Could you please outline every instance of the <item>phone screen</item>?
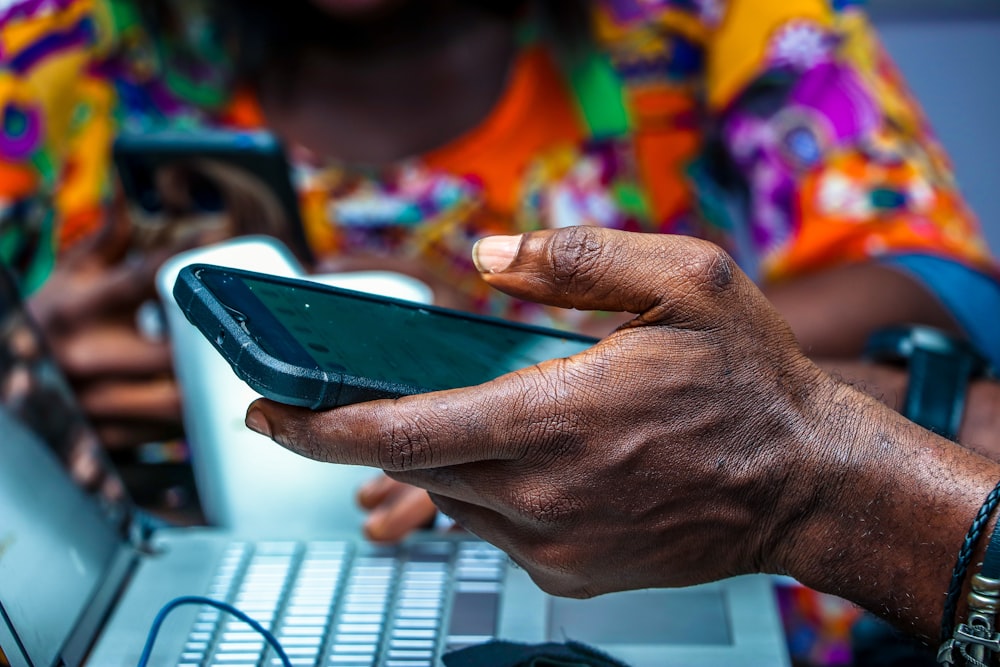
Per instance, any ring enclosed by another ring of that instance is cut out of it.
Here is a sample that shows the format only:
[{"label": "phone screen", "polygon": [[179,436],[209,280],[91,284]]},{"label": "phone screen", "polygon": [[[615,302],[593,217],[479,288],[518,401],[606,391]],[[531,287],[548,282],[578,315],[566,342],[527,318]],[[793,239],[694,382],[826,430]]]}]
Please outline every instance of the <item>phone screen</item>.
[{"label": "phone screen", "polygon": [[[496,320],[324,288],[297,287],[239,275],[232,279],[242,287],[224,290],[230,294],[252,295],[263,306],[264,314],[248,303],[226,304],[245,316],[244,327],[270,355],[299,366],[310,360],[313,368],[431,391],[479,384],[498,376],[552,358],[569,356],[590,347],[595,340],[554,331],[519,326]],[[204,272],[205,283],[221,298],[220,290],[214,288],[210,272]],[[290,338],[298,345],[288,345]]]}]

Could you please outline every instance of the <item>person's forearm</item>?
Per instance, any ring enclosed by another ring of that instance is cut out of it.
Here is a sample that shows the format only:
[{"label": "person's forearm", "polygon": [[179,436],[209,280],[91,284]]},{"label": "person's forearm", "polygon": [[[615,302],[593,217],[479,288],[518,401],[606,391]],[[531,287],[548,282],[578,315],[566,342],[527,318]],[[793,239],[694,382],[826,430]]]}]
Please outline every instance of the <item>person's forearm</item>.
[{"label": "person's forearm", "polygon": [[804,526],[791,529],[784,547],[788,572],[809,587],[853,600],[910,632],[936,640],[946,592],[961,543],[979,507],[1000,476],[1000,466],[942,438],[933,435],[892,412],[875,407],[872,399],[842,384],[826,423],[815,435],[837,451],[815,500],[804,511],[809,517]]},{"label": "person's forearm", "polygon": [[765,294],[790,325],[804,352],[813,357],[845,358],[859,355],[871,333],[887,326],[908,323],[926,324],[950,331],[957,331],[956,325],[944,307],[916,280],[896,270],[874,263],[865,263],[838,267],[761,287]]},{"label": "person's forearm", "polygon": [[[959,441],[962,445],[1000,463],[1000,383],[992,380],[979,380],[971,382],[967,393],[964,413],[959,434]],[[825,360],[813,360],[827,372],[861,390],[897,411],[902,407],[906,391],[908,379],[906,371],[896,367],[859,360]]]}]

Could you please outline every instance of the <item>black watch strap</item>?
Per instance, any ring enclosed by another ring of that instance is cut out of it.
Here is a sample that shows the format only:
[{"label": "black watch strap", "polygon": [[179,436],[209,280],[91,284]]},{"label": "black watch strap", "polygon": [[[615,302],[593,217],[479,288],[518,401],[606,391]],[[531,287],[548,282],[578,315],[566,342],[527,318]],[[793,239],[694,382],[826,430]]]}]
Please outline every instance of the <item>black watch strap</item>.
[{"label": "black watch strap", "polygon": [[906,365],[909,372],[909,381],[902,411],[905,416],[929,430],[953,440],[957,438],[962,419],[969,380],[985,375],[987,362],[969,343],[932,327],[910,326],[892,328],[877,332],[870,339],[866,348],[866,356],[872,360]]}]

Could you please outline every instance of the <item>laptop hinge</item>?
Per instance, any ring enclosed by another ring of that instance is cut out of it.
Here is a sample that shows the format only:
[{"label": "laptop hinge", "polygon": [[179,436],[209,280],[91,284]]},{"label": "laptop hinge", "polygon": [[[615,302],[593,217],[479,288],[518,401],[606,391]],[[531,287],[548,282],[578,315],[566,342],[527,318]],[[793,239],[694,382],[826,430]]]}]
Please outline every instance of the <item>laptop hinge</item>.
[{"label": "laptop hinge", "polygon": [[[8,647],[0,650],[0,664],[5,664],[2,659],[6,659],[10,667],[32,667],[31,660],[26,649],[14,628],[2,602],[0,602],[0,647]],[[17,653],[13,653],[16,648]]]},{"label": "laptop hinge", "polygon": [[155,554],[158,550],[153,539],[157,531],[174,527],[169,523],[149,513],[137,508],[133,508],[134,515],[127,529],[126,540],[135,550],[143,554]]}]

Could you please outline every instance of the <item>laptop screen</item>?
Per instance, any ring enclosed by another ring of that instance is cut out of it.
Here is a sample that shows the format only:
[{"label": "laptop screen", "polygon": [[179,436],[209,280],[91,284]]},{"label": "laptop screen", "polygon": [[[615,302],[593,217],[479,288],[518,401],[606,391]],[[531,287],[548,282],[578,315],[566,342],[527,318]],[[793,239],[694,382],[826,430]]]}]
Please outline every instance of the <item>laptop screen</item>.
[{"label": "laptop screen", "polygon": [[13,280],[0,263],[0,503],[0,645],[14,633],[20,646],[1,646],[12,661],[14,653],[23,653],[35,664],[51,664],[101,584],[116,553],[130,519],[130,504],[122,483],[107,462],[73,395],[47,351],[38,331],[29,320]]},{"label": "laptop screen", "polygon": [[96,436],[76,402],[75,397],[49,353],[40,333],[28,316],[15,282],[0,265],[0,403],[51,448],[72,479],[98,502],[111,522],[124,530],[131,519],[129,512],[132,506],[126,494],[124,485],[105,455]]}]

